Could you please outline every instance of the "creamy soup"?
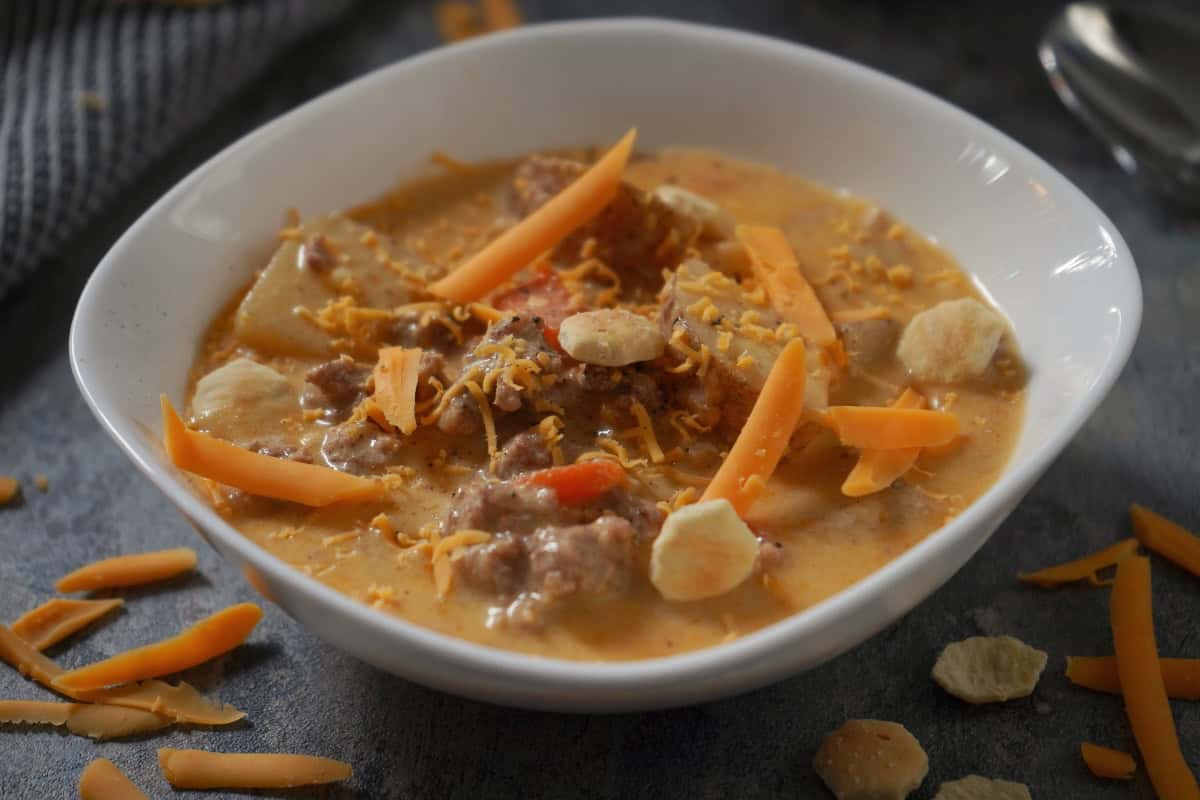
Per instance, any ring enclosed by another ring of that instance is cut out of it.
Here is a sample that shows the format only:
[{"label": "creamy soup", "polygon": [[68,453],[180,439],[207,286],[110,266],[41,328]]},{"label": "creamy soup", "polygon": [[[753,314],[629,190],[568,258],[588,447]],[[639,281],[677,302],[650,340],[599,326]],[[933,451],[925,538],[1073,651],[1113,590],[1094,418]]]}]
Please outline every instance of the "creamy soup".
[{"label": "creamy soup", "polygon": [[[202,480],[218,510],[246,536],[301,571],[383,612],[465,639],[522,652],[573,659],[616,660],[656,657],[719,644],[807,608],[881,567],[961,512],[997,479],[1013,448],[1022,417],[1024,375],[1012,334],[949,254],[868,201],[825,189],[777,170],[704,151],[679,149],[634,157],[606,208],[477,304],[455,305],[428,293],[428,286],[559,193],[586,169],[590,153],[536,154],[511,163],[464,165],[442,158],[434,174],[369,204],[330,216],[288,220],[275,255],[211,328],[195,365],[187,417],[191,427],[258,453],[373,478],[387,487],[378,499],[309,507]],[[837,334],[831,343],[807,341],[802,413],[779,463],[741,518],[754,549],[734,582],[682,599],[651,573],[656,541],[668,516],[697,503],[741,432],[779,352],[800,334],[788,299],[758,271],[739,224],[779,229],[794,250],[799,270]],[[954,419],[958,435],[923,449],[850,446],[830,409],[890,406],[903,396]],[[386,348],[404,348],[415,429],[406,434],[389,415],[376,380]],[[883,450],[896,473],[847,481],[866,450]]]}]

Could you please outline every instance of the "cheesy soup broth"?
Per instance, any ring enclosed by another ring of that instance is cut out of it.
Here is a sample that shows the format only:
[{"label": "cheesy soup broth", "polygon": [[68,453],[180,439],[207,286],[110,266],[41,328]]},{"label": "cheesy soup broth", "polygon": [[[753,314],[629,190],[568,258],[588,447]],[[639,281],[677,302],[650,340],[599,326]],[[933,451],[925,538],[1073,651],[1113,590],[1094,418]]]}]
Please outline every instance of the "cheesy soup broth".
[{"label": "cheesy soup broth", "polygon": [[[701,150],[666,150],[630,161],[621,190],[605,211],[472,308],[439,301],[426,287],[554,196],[585,168],[569,155],[446,169],[345,214],[293,222],[281,231],[279,249],[245,294],[213,323],[193,371],[189,423],[193,428],[269,456],[325,466],[385,482],[380,499],[315,507],[269,499],[201,479],[218,510],[250,539],[305,573],[380,610],[435,630],[501,648],[570,659],[615,660],[655,657],[719,644],[813,605],[880,567],[943,525],[987,489],[1004,468],[1021,426],[1024,374],[1010,330],[997,331],[985,353],[975,341],[996,317],[949,255],[867,201],[834,193],[779,171]],[[750,574],[725,593],[685,602],[667,599],[650,578],[651,550],[667,514],[696,502],[731,449],[783,344],[799,334],[765,291],[732,227],[737,222],[780,229],[838,335],[832,346],[809,348],[803,416],[766,488],[743,515],[758,543]],[[918,393],[928,408],[956,417],[960,434],[947,444],[915,450],[912,467],[871,493],[849,497],[842,487],[863,449],[843,445],[826,411],[836,406],[889,406],[907,389]],[[376,382],[380,348],[420,349],[413,432],[405,435],[388,419]],[[605,340],[567,340],[573,314],[619,308],[645,321],[641,340],[617,343],[653,354],[614,366]],[[962,298],[978,299],[982,322],[968,324],[961,352],[925,353],[913,317]],[[604,462],[621,480],[598,496],[570,503],[529,477],[556,466]],[[602,348],[604,356],[587,363],[565,352],[569,346]]]}]

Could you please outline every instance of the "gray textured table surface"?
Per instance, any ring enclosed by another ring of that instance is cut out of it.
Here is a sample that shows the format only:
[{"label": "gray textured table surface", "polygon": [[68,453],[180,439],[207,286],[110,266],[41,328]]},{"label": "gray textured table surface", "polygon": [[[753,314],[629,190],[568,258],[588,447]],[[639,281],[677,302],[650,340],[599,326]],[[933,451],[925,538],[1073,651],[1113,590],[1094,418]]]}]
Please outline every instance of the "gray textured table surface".
[{"label": "gray textured table surface", "polygon": [[[514,711],[449,697],[383,674],[325,646],[272,606],[248,646],[186,677],[251,714],[249,723],[228,731],[179,730],[138,741],[102,744],[41,729],[0,731],[0,798],[68,798],[86,761],[103,754],[123,766],[156,798],[170,794],[152,758],[157,746],[312,752],[350,760],[357,773],[347,788],[279,797],[825,797],[809,763],[822,736],[849,716],[901,720],[930,752],[931,773],[915,797],[931,798],[939,782],[972,772],[1025,781],[1037,798],[1152,797],[1146,782],[1100,784],[1085,773],[1076,748],[1084,738],[1129,750],[1133,746],[1118,699],[1073,689],[1063,677],[1064,655],[1110,652],[1106,592],[1082,588],[1048,594],[1016,584],[1013,573],[1089,551],[1127,533],[1126,504],[1135,499],[1198,526],[1196,399],[1200,386],[1200,228],[1169,219],[1115,169],[1104,150],[1063,112],[1045,84],[1032,53],[1037,34],[1053,8],[981,2],[782,2],[743,8],[722,0],[633,3],[537,0],[523,3],[533,20],[611,13],[658,13],[764,31],[830,50],[917,84],[967,109],[1029,146],[1083,188],[1117,223],[1142,267],[1147,313],[1133,361],[1100,411],[980,554],[949,583],[895,626],[824,667],[745,696],[680,710],[642,715],[576,716]],[[129,592],[126,611],[64,649],[62,663],[76,665],[163,635],[229,602],[254,598],[249,587],[208,549],[98,428],[75,389],[67,364],[66,331],[81,284],[114,238],[175,180],[244,131],[350,77],[434,44],[435,33],[427,5],[376,2],[300,48],[155,169],[33,281],[0,306],[0,471],[26,479],[25,500],[0,514],[0,619],[10,619],[51,595],[53,580],[74,565],[105,555],[181,544],[200,545],[200,576],[146,591]],[[1050,652],[1050,664],[1033,698],[973,709],[948,697],[928,679],[929,667],[943,643],[982,632],[1014,634]],[[1155,560],[1155,598],[1160,647],[1165,654],[1200,656],[1195,620],[1200,611],[1200,584],[1179,570]],[[1200,705],[1177,703],[1174,709],[1184,749],[1194,767],[1200,766]],[[0,698],[49,697],[8,669],[0,669]],[[40,471],[51,480],[46,495],[31,489],[30,478]]]}]

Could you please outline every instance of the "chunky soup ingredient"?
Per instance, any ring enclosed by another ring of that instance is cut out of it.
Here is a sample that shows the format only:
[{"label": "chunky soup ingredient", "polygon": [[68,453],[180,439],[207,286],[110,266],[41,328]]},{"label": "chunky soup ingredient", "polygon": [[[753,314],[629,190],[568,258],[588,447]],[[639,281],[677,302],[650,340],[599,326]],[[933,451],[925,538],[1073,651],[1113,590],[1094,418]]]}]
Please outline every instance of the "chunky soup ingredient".
[{"label": "chunky soup ingredient", "polygon": [[122,605],[124,600],[117,598],[98,600],[82,600],[54,598],[27,612],[10,625],[12,632],[28,642],[38,650],[44,650],[77,632]]},{"label": "chunky soup ingredient", "polygon": [[[887,488],[911,469],[922,451],[920,447],[892,449],[863,449],[860,453],[858,461],[842,484],[842,491],[846,496],[859,497],[878,492]],[[924,408],[925,398],[910,388],[906,388],[892,405],[893,408]]]},{"label": "chunky soup ingredient", "polygon": [[1136,767],[1136,763],[1130,754],[1084,741],[1081,745],[1081,755],[1089,770],[1098,777],[1122,780],[1132,780]]},{"label": "chunky soup ingredient", "polygon": [[197,383],[192,399],[192,412],[195,423],[210,434],[225,438],[235,437],[238,431],[246,427],[255,427],[267,432],[277,426],[279,421],[296,410],[295,392],[286,377],[269,367],[244,357],[239,357],[202,377]]},{"label": "chunky soup ingredient", "polygon": [[976,704],[1005,701],[1030,695],[1036,686],[1047,660],[1046,653],[1031,647],[1011,636],[973,637],[946,646],[932,669],[932,678],[949,693],[969,703]]},{"label": "chunky soup ingredient", "polygon": [[98,561],[83,566],[57,581],[54,587],[61,592],[93,591],[100,589],[132,587],[169,579],[194,569],[197,562],[196,552],[189,548],[176,548],[167,550],[145,553],[124,555]]},{"label": "chunky soup ingredient", "polygon": [[1133,539],[1126,539],[1100,551],[1070,562],[1045,568],[1032,573],[1023,573],[1018,576],[1021,581],[1038,585],[1044,588],[1051,588],[1085,579],[1094,586],[1110,585],[1111,581],[1103,581],[1097,576],[1100,570],[1114,566],[1122,559],[1136,552],[1138,543]]},{"label": "chunky soup ingredient", "polygon": [[1182,755],[1159,665],[1152,613],[1150,561],[1145,557],[1131,556],[1119,561],[1111,598],[1111,623],[1116,661],[1128,718],[1152,784],[1160,797],[1182,800],[1196,800],[1200,794],[1195,778]]},{"label": "chunky soup ingredient", "polygon": [[[286,223],[275,254],[236,306],[212,324],[192,374],[198,380],[236,361],[263,386],[292,386],[283,418],[267,390],[263,418],[229,409],[201,417],[189,406],[189,428],[231,446],[196,469],[217,511],[260,545],[324,583],[388,613],[491,646],[584,660],[642,658],[695,650],[762,627],[823,599],[885,563],[960,512],[999,475],[1019,427],[1024,377],[1010,333],[982,376],[947,387],[916,385],[895,352],[900,334],[911,316],[940,302],[976,294],[951,259],[919,235],[893,236],[894,219],[860,200],[831,193],[770,169],[695,150],[644,154],[616,166],[613,149],[595,165],[591,151],[534,153],[513,162],[467,165],[440,156],[441,169],[382,198],[342,213]],[[731,588],[698,604],[668,599],[650,576],[655,542],[668,513],[722,497],[753,532],[757,555],[734,564]],[[880,408],[884,417],[850,417],[845,444],[835,434],[830,408]],[[575,214],[606,181],[613,194],[593,213]],[[919,470],[904,470],[917,446],[944,438],[952,427],[953,444],[921,446]],[[327,467],[363,483],[330,488]],[[887,405],[919,396],[936,412]],[[914,411],[935,415],[933,422],[894,415]],[[306,469],[295,481],[284,463]]]},{"label": "chunky soup ingredient", "polygon": [[615,488],[628,485],[629,481],[626,471],[617,464],[608,460],[591,461],[543,469],[528,473],[518,480],[527,483],[553,489],[558,502],[568,506],[575,506],[592,502],[603,497]]},{"label": "chunky soup ingredient", "polygon": [[73,733],[99,740],[142,734],[163,728],[171,724],[170,720],[152,712],[109,705],[35,701],[0,700],[0,723],[19,724],[45,724],[65,727]]},{"label": "chunky soup ingredient", "polygon": [[418,427],[415,408],[422,350],[417,348],[387,347],[379,349],[377,362],[373,373],[375,402],[382,411],[387,423],[405,434],[410,434]]},{"label": "chunky soup ingredient", "polygon": [[683,507],[672,512],[667,518],[653,544],[650,565],[650,580],[662,596],[673,601],[695,601],[725,594],[741,584],[752,573],[759,551],[759,542],[727,499],[719,498]]},{"label": "chunky soup ingredient", "polygon": [[[1066,676],[1070,681],[1085,688],[1112,694],[1121,694],[1121,686],[1115,658],[1110,656],[1104,657],[1067,656]],[[1168,697],[1172,699],[1200,700],[1200,659],[1172,658],[1159,658],[1159,667]]]},{"label": "chunky soup ingredient", "polygon": [[1136,537],[1146,548],[1162,555],[1195,575],[1200,576],[1200,539],[1183,527],[1139,504],[1132,504],[1130,512]]},{"label": "chunky soup ingredient", "polygon": [[610,367],[620,367],[639,362],[654,360],[663,354],[666,343],[657,326],[649,319],[622,309],[601,309],[573,314],[564,320],[558,331],[558,338],[563,350],[580,362]]},{"label": "chunky soup ingredient", "polygon": [[749,416],[726,457],[705,489],[702,500],[726,499],[736,513],[743,514],[759,495],[779,463],[802,412],[806,383],[806,350],[802,340],[794,339],[785,346],[775,361]]},{"label": "chunky soup ingredient", "polygon": [[429,290],[434,294],[457,303],[466,303],[478,300],[522,269],[544,252],[554,247],[579,227],[602,211],[616,194],[636,137],[636,129],[630,129],[610,151],[576,180],[519,223],[508,230],[446,276],[430,285]]},{"label": "chunky soup ingredient", "polygon": [[736,223],[732,215],[715,202],[701,195],[678,186],[668,184],[658,187],[653,193],[654,197],[680,215],[691,218],[700,223],[702,234],[714,238],[727,238],[733,233]]},{"label": "chunky soup ingredient", "polygon": [[244,449],[230,443],[186,428],[164,394],[161,399],[164,430],[164,440],[168,454],[176,466],[203,477],[259,495],[315,506],[370,498],[379,495],[384,489],[379,483],[324,467],[282,459]]},{"label": "chunky soup ingredient", "polygon": [[928,771],[928,757],[918,742],[907,729],[898,723],[876,720],[865,719],[849,721],[826,737],[814,757],[814,769],[838,800],[903,800],[922,783]]},{"label": "chunky soup ingredient", "polygon": [[766,291],[772,305],[782,318],[796,325],[799,334],[807,340],[822,346],[832,345],[837,339],[836,333],[819,299],[799,268],[794,251],[782,231],[774,227],[741,225],[736,230],[737,237],[748,251],[755,275]]},{"label": "chunky soup ingredient", "polygon": [[864,406],[831,406],[828,410],[828,417],[842,444],[863,449],[902,449],[936,447],[950,443],[959,434],[960,424],[956,416],[940,411],[911,408]]},{"label": "chunky soup ingredient", "polygon": [[261,789],[282,788],[331,783],[346,780],[351,776],[350,764],[326,758],[304,755],[276,753],[224,753],[187,749],[159,748],[158,755],[160,767],[164,776],[172,786],[178,789]]},{"label": "chunky soup ingredient", "polygon": [[262,610],[253,603],[242,603],[222,610],[199,622],[172,638],[131,650],[81,668],[64,673],[53,679],[53,687],[75,691],[98,689],[179,672],[226,653],[244,641],[262,617]]},{"label": "chunky soup ingredient", "polygon": [[1006,327],[1002,317],[972,297],[945,301],[913,317],[901,335],[897,351],[900,358],[916,380],[942,383],[955,383],[978,377],[984,373],[995,354]]},{"label": "chunky soup ingredient", "polygon": [[76,691],[54,686],[54,680],[66,672],[59,665],[39,652],[5,626],[0,625],[0,658],[41,685],[78,701],[125,707],[155,712],[175,721],[207,725],[227,725],[244,718],[245,714],[228,705],[220,706],[207,700],[188,684],[184,683],[174,686],[158,681],[147,681],[139,684],[98,691]]},{"label": "chunky soup ingredient", "polygon": [[942,783],[933,800],[1033,800],[1027,785],[1004,780],[986,778],[976,775],[971,775],[961,779]]},{"label": "chunky soup ingredient", "polygon": [[118,768],[109,759],[99,758],[89,763],[80,775],[79,788],[81,800],[148,800],[147,796]]}]

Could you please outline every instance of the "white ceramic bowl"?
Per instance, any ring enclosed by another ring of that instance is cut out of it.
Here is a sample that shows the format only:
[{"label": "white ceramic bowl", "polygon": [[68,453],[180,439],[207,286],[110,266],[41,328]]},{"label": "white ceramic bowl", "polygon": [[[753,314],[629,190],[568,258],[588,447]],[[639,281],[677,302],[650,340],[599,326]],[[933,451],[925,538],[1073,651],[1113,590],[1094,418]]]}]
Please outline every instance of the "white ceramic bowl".
[{"label": "white ceramic bowl", "polygon": [[[1108,392],[1131,352],[1142,312],[1140,287],[1131,254],[1111,222],[1057,172],[1012,140],[954,107],[891,78],[823,53],[759,36],[655,20],[619,20],[538,26],[437,50],[382,69],[310,102],[242,139],[196,170],[145,213],[104,258],[82,294],[70,336],[72,363],[80,388],[97,417],[127,453],[223,556],[241,567],[256,586],[320,637],[378,667],[433,687],[499,703],[562,710],[633,710],[690,703],[750,689],[818,665],[864,640],[911,609],[957,571],[1007,516]],[[884,568],[815,607],[731,643],[702,651],[640,662],[578,663],[509,653],[444,636],[373,610],[296,571],[238,534],[207,506],[165,460],[158,443],[160,390],[182,405],[186,374],[206,325],[270,252],[283,209],[294,205],[307,214],[348,207],[422,171],[435,148],[469,160],[515,155],[537,148],[611,142],[634,123],[640,127],[639,146],[698,145],[766,163],[876,200],[948,248],[1011,319],[1032,370],[1027,415],[1016,451],[1001,480],[960,516]]]}]

